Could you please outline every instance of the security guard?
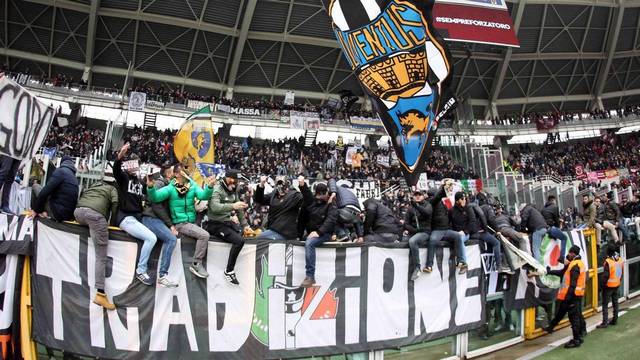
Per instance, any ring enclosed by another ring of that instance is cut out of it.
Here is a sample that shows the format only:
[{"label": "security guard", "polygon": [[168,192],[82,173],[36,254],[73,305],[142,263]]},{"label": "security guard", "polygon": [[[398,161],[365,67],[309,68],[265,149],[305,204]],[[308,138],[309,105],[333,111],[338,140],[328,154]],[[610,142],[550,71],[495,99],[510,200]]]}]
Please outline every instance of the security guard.
[{"label": "security guard", "polygon": [[547,266],[547,273],[553,275],[561,276],[562,280],[561,287],[556,298],[561,301],[555,317],[551,321],[545,331],[552,333],[554,328],[567,313],[570,321],[573,335],[573,339],[563,346],[566,348],[574,348],[578,347],[583,343],[584,327],[585,322],[582,313],[581,301],[585,293],[587,269],[579,254],[581,249],[574,245],[570,249],[566,257],[564,270],[552,271]]},{"label": "security guard", "polygon": [[[602,285],[603,293],[602,298],[603,304],[602,306],[603,320],[601,324],[597,325],[597,328],[606,328],[610,325],[616,325],[618,316],[618,289],[620,285],[623,274],[624,261],[618,254],[614,245],[610,245],[607,249],[607,257],[604,263],[604,276]],[[613,316],[611,321],[608,321],[608,306],[610,298],[613,305]]]}]

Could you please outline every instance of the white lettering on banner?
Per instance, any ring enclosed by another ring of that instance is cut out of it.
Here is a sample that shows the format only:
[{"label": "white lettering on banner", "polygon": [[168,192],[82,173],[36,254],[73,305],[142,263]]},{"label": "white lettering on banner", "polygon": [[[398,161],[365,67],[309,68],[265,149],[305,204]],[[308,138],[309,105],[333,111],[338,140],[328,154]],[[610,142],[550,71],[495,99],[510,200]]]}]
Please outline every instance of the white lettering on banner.
[{"label": "white lettering on banner", "polygon": [[[52,314],[53,320],[53,334],[56,339],[60,340],[64,340],[64,332],[62,310],[62,283],[66,282],[80,285],[82,281],[80,274],[80,239],[78,234],[74,234],[61,231],[45,226],[39,226],[38,231],[37,253],[36,274],[45,276],[51,278],[52,288],[53,310]],[[59,245],[64,243],[64,247]]]},{"label": "white lettering on banner", "polygon": [[[344,322],[345,334],[345,344],[353,344],[361,342],[359,333],[360,329],[360,289],[357,287],[347,287],[345,290],[345,299],[344,303],[345,309],[354,309],[351,311],[345,311],[345,318]],[[355,248],[346,248],[346,258],[354,259],[345,263],[345,276],[350,277],[361,277],[361,250],[360,246]]]},{"label": "white lettering on banner", "polygon": [[[111,275],[105,278],[105,292],[111,299],[124,293],[133,280],[136,264],[137,243],[110,240],[107,249],[107,261],[111,258]],[[108,322],[114,345],[119,350],[140,351],[139,311],[137,307],[126,307],[125,324],[120,318],[116,311],[107,311]],[[87,280],[91,288],[90,297],[87,301],[89,305],[91,342],[92,346],[105,348],[105,322],[104,315],[105,309],[91,302],[96,293],[95,282],[95,266],[87,266]],[[88,242],[87,257],[87,264],[95,264],[95,252],[94,241],[90,238]]]},{"label": "white lettering on banner", "polygon": [[231,107],[229,113],[232,114],[243,115],[256,116],[260,116],[261,114],[259,109],[251,108],[241,108]]},{"label": "white lettering on banner", "polygon": [[0,120],[0,153],[18,159],[32,158],[43,143],[55,114],[54,109],[44,104],[19,85],[7,77],[3,77],[0,81],[0,112],[3,116]]},{"label": "white lettering on banner", "polygon": [[[422,333],[422,324],[426,333],[432,333],[445,330],[449,328],[449,321],[451,317],[449,282],[449,262],[445,260],[450,258],[450,252],[448,248],[443,248],[442,273],[438,266],[433,266],[433,272],[427,276],[420,276],[414,283],[414,293],[415,313],[414,334],[418,335]],[[426,256],[427,249],[420,249],[419,256],[420,254],[421,264],[426,264]],[[439,296],[432,296],[434,292]]]},{"label": "white lettering on banner", "polygon": [[226,244],[209,242],[207,253],[208,254],[207,269],[210,275],[207,279],[208,304],[209,344],[209,351],[228,352],[237,351],[246,342],[251,330],[253,311],[246,311],[254,306],[254,297],[246,294],[255,294],[256,281],[255,276],[256,245],[245,245],[240,253],[235,269],[241,269],[237,274],[240,285],[229,284],[224,277],[223,270],[228,260],[230,249]]},{"label": "white lettering on banner", "polygon": [[[281,288],[271,288],[261,290],[268,291],[269,316],[268,328],[269,340],[268,344],[270,349],[284,349],[286,345],[286,338],[281,334],[285,334],[285,314],[286,306],[276,306],[275,304],[285,304],[285,289]],[[269,246],[268,261],[268,275],[271,276],[281,277],[286,276],[286,244],[275,244]]]},{"label": "white lettering on banner", "polygon": [[13,215],[0,214],[0,230],[1,240],[4,241],[31,241],[33,238],[33,219],[28,217],[21,217]]},{"label": "white lettering on banner", "polygon": [[409,250],[405,248],[399,249],[393,249],[370,247],[368,251],[367,300],[367,340],[369,342],[407,337],[409,309],[408,301],[398,301],[398,299],[408,299],[408,289],[406,285],[408,282]]},{"label": "white lettering on banner", "polygon": [[[482,274],[480,260],[480,249],[478,245],[466,246],[466,253],[468,269],[467,273],[463,274],[456,273],[456,288],[457,305],[455,315],[455,324],[459,326],[473,323],[481,320],[482,316],[482,303],[480,291],[478,290],[476,295],[466,296],[467,290],[480,287],[480,277]],[[471,275],[477,270],[478,276]]]},{"label": "white lettering on banner", "polygon": [[[171,325],[180,325],[184,326],[191,351],[198,351],[198,347],[189,300],[184,272],[181,248],[181,239],[178,239],[171,258],[171,262],[168,273],[171,280],[176,282],[180,285],[175,288],[167,288],[157,285],[156,292],[152,327],[151,329],[149,351],[166,351],[169,338],[169,330]],[[177,299],[178,312],[173,312],[174,297]]]},{"label": "white lettering on banner", "polygon": [[11,326],[13,318],[15,287],[15,283],[17,279],[17,271],[19,256],[17,255],[13,255],[7,254],[5,258],[5,264],[4,271],[0,276],[0,294],[3,294],[3,303],[0,309],[0,329],[7,329]]}]

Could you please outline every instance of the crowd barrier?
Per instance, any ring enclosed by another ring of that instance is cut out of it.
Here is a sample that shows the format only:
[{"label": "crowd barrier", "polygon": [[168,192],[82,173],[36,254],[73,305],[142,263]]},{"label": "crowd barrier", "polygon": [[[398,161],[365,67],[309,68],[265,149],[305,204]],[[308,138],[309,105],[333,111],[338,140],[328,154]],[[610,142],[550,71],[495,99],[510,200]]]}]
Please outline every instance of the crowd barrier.
[{"label": "crowd barrier", "polygon": [[[0,282],[4,295],[0,319],[0,342],[5,355],[20,354],[26,359],[37,359],[35,343],[76,354],[104,358],[148,358],[159,359],[224,357],[229,358],[296,358],[326,355],[397,349],[452,340],[453,356],[470,358],[541,335],[542,324],[535,314],[548,305],[540,304],[543,296],[555,297],[555,292],[543,286],[549,281],[532,281],[521,271],[505,276],[483,270],[480,244],[472,242],[467,245],[469,271],[461,276],[452,264],[451,249],[439,246],[433,273],[411,282],[407,244],[355,244],[331,243],[318,249],[315,287],[307,289],[299,287],[304,277],[304,243],[296,241],[270,241],[248,240],[235,266],[241,286],[229,285],[223,276],[229,249],[228,243],[209,241],[207,267],[210,277],[203,281],[187,271],[195,245],[192,241],[179,241],[174,251],[169,275],[181,285],[174,289],[144,285],[135,280],[134,274],[141,243],[118,230],[110,231],[106,290],[119,309],[109,313],[91,302],[95,294],[93,242],[88,238],[88,229],[77,225],[23,217],[0,215],[2,273]],[[594,230],[568,232],[570,239],[587,253],[589,277],[584,307],[586,317],[596,314],[598,305],[598,261]],[[513,320],[520,328],[513,331],[514,337],[499,337],[483,342],[474,340],[502,310],[506,314],[518,314],[523,321]],[[149,263],[150,273],[156,273],[161,245],[154,249]],[[420,249],[421,263],[425,261],[426,249]]]}]

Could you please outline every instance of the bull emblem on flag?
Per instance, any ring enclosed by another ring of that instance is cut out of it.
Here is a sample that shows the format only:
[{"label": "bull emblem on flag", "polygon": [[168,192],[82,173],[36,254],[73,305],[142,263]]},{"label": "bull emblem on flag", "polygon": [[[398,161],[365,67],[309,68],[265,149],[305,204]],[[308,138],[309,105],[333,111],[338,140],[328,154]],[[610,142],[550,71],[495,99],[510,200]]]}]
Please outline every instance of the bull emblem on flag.
[{"label": "bull emblem on flag", "polygon": [[438,35],[431,23],[431,11],[434,0],[411,1],[407,0],[322,0],[332,20],[335,35],[349,64],[374,105],[387,132],[391,138],[407,181],[411,185],[415,184],[427,161],[431,141],[437,129],[439,120],[454,106],[455,100],[446,96],[452,72],[451,58],[445,43]]}]

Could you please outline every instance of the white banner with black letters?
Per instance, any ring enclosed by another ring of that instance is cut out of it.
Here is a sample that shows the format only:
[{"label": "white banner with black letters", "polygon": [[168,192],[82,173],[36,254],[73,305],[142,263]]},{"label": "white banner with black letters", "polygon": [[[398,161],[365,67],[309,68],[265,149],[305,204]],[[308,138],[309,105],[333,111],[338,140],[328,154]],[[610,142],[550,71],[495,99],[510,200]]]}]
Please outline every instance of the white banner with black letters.
[{"label": "white banner with black letters", "polygon": [[42,146],[55,115],[54,108],[43,103],[14,81],[5,76],[0,79],[0,123],[0,154],[21,160],[33,158],[38,150]]},{"label": "white banner with black letters", "polygon": [[[230,248],[229,244],[209,241],[206,265],[210,276],[206,279],[195,278],[188,270],[195,243],[180,239],[172,255],[169,277],[180,285],[172,289],[156,286],[145,286],[134,278],[136,263],[142,243],[118,231],[109,231],[106,291],[118,308],[114,311],[106,311],[91,302],[94,296],[94,249],[86,228],[39,220],[32,267],[33,335],[36,342],[68,352],[103,358],[168,359],[207,359],[212,357],[243,359],[303,357],[358,352],[397,347],[452,335],[480,327],[483,323],[485,297],[479,245],[467,245],[468,273],[460,275],[452,265],[450,248],[438,248],[433,272],[411,282],[407,244],[326,245],[317,250],[316,286],[307,289],[299,287],[305,276],[305,243],[276,241],[247,241],[235,267],[240,286],[228,284],[223,275]],[[149,262],[150,274],[157,269],[161,242],[157,243]],[[426,249],[421,249],[420,256],[425,261]]]}]

